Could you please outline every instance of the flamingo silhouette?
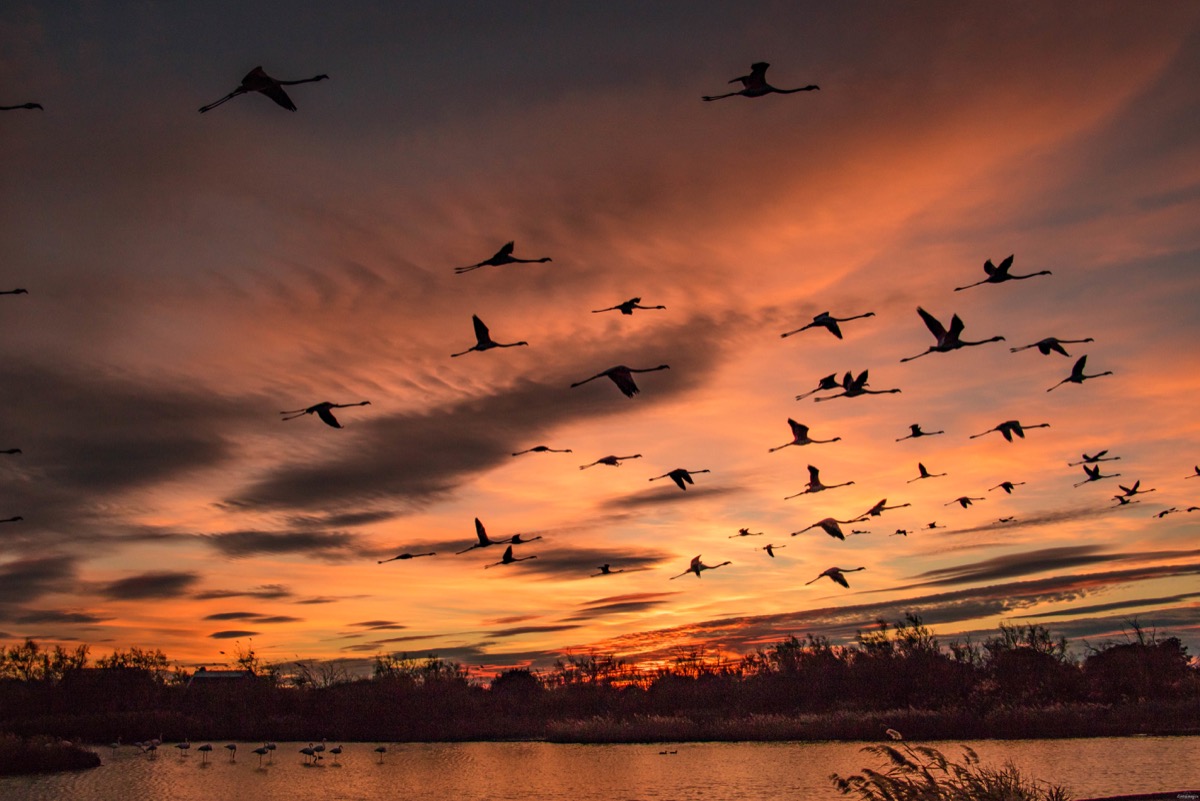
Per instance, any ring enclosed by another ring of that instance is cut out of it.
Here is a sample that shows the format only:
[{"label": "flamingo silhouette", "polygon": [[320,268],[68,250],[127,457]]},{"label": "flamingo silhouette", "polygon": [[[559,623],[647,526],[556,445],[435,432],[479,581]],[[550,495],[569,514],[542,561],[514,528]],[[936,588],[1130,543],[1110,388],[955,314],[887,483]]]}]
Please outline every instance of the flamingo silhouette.
[{"label": "flamingo silhouette", "polygon": [[495,348],[504,348],[529,345],[525,340],[512,343],[498,343],[491,339],[488,328],[477,315],[472,315],[472,319],[476,341],[475,345],[463,351],[451,354],[451,357],[457,357],[473,351],[483,351]]},{"label": "flamingo silhouette", "polygon": [[844,521],[840,521],[830,517],[827,517],[798,531],[792,532],[790,536],[796,536],[814,528],[820,528],[830,536],[841,540],[845,540],[845,536],[840,527],[840,524],[849,524],[857,521],[856,520]]},{"label": "flamingo silhouette", "polygon": [[996,284],[1011,280],[1021,280],[1042,275],[1052,275],[1051,271],[1047,270],[1040,271],[1036,273],[1024,275],[1014,275],[1009,272],[1015,256],[1011,255],[995,266],[989,258],[982,266],[988,277],[976,283],[961,287],[957,287],[954,291],[959,291],[986,283]]},{"label": "flamingo silhouette", "polygon": [[620,466],[621,461],[631,459],[642,458],[641,453],[628,456],[623,456],[609,455],[601,458],[589,464],[581,465],[579,469],[585,469],[597,465]]},{"label": "flamingo silhouette", "polygon": [[907,529],[896,529],[891,536],[903,536],[907,537],[909,533]]},{"label": "flamingo silhouette", "polygon": [[838,389],[841,385],[837,379],[835,374],[830,374],[827,376],[823,377],[818,380],[818,386],[814,389],[799,395],[795,396],[795,400],[801,400],[813,394],[823,391]]},{"label": "flamingo silhouette", "polygon": [[497,542],[501,543],[524,544],[537,540],[543,539],[542,535],[538,535],[528,538],[524,538],[522,534],[518,533],[508,538],[502,538]]},{"label": "flamingo silhouette", "polygon": [[930,353],[944,353],[959,349],[963,347],[980,345],[996,341],[1003,341],[1005,337],[998,335],[979,341],[967,341],[960,338],[965,326],[958,314],[953,315],[950,328],[948,330],[935,318],[922,308],[918,306],[917,311],[928,329],[936,339],[936,344],[919,354],[901,359],[902,363],[914,360]]},{"label": "flamingo silhouette", "polygon": [[1098,462],[1116,460],[1120,460],[1121,456],[1105,457],[1109,450],[1105,449],[1098,452],[1092,457],[1085,453],[1082,454],[1082,461],[1068,463],[1068,466],[1078,466],[1086,464],[1093,464]]},{"label": "flamingo silhouette", "polygon": [[923,479],[946,476],[948,473],[933,474],[928,471],[924,464],[919,462],[918,465],[919,475],[917,478],[909,480],[905,483],[911,483]]},{"label": "flamingo silhouette", "polygon": [[15,455],[24,453],[20,448],[9,448],[11,449],[0,450],[0,454],[11,455]]},{"label": "flamingo silhouette", "polygon": [[207,758],[209,753],[213,750],[213,746],[209,743],[201,744],[197,749],[202,755],[202,764],[206,764]]},{"label": "flamingo silhouette", "polygon": [[282,87],[328,79],[328,75],[322,74],[310,78],[292,81],[282,81],[272,78],[263,71],[262,66],[257,66],[243,78],[239,87],[219,100],[200,108],[202,114],[220,105],[237,96],[251,92],[259,92],[267,96],[280,106],[290,111],[297,111],[296,106]]},{"label": "flamingo silhouette", "polygon": [[1056,352],[1068,358],[1070,354],[1061,346],[1064,344],[1080,344],[1094,342],[1093,338],[1088,338],[1077,340],[1060,339],[1055,337],[1048,337],[1028,345],[1017,347],[1011,347],[1010,352],[1018,352],[1026,349],[1037,348],[1042,355],[1048,355],[1052,352]]},{"label": "flamingo silhouette", "polygon": [[561,453],[572,453],[572,449],[556,449],[543,445],[539,445],[528,449],[512,453],[511,456],[517,456],[530,453],[542,453],[546,452]]},{"label": "flamingo silhouette", "polygon": [[[1200,465],[1196,465],[1194,468],[1194,473],[1184,477],[1186,479],[1200,477]],[[18,449],[16,452],[20,452]]]},{"label": "flamingo silhouette", "polygon": [[836,567],[829,567],[815,578],[804,585],[807,586],[817,581],[823,577],[827,577],[836,583],[846,588],[849,588],[849,584],[843,573],[862,571],[867,568],[861,567],[847,569]]},{"label": "flamingo silhouette", "polygon": [[631,374],[649,372],[670,369],[668,365],[664,364],[656,367],[640,369],[619,365],[610,368],[588,378],[571,384],[571,389],[580,386],[598,378],[607,377],[611,379],[618,388],[625,396],[630,398],[639,393],[639,389],[633,379]]},{"label": "flamingo silhouette", "polygon": [[1135,500],[1131,501],[1128,497],[1122,496],[1113,496],[1113,500],[1117,501],[1117,506],[1122,506],[1139,503],[1141,502]]},{"label": "flamingo silhouette", "polygon": [[880,516],[884,511],[911,506],[911,503],[906,503],[890,506],[885,505],[887,500],[885,497],[852,522],[859,522],[873,516]]},{"label": "flamingo silhouette", "polygon": [[235,762],[236,760],[237,747],[236,743],[231,743],[224,746],[229,752],[230,756],[230,762]]},{"label": "flamingo silhouette", "polygon": [[1050,388],[1045,391],[1049,392],[1067,382],[1078,384],[1082,384],[1084,380],[1113,374],[1112,371],[1106,371],[1098,374],[1086,375],[1084,373],[1087,355],[1082,355],[1074,364],[1070,375]]},{"label": "flamingo silhouette", "polygon": [[1157,490],[1154,488],[1144,490],[1140,489],[1140,480],[1138,480],[1130,488],[1123,485],[1117,485],[1124,493],[1124,497],[1132,497],[1138,494],[1144,494],[1155,491]]},{"label": "flamingo silhouette", "polygon": [[592,310],[592,313],[600,313],[608,311],[616,310],[625,315],[632,315],[635,309],[648,310],[663,310],[667,308],[663,305],[647,306],[640,305],[641,297],[635,297],[611,307],[597,310]]},{"label": "flamingo silhouette", "polygon": [[841,436],[826,440],[817,440],[809,437],[809,426],[798,423],[794,419],[788,418],[787,422],[793,434],[793,440],[780,446],[769,448],[769,452],[775,452],[785,447],[794,445],[801,446],[812,444],[819,444],[836,442],[841,440]]},{"label": "flamingo silhouette", "polygon": [[997,425],[997,426],[975,435],[970,435],[970,438],[978,438],[994,431],[998,432],[1010,443],[1014,441],[1013,436],[1015,435],[1020,438],[1025,438],[1024,430],[1028,429],[1046,427],[1050,427],[1049,423],[1037,424],[1022,424],[1016,420],[1010,420]]},{"label": "flamingo silhouette", "polygon": [[910,434],[895,440],[897,442],[909,439],[919,438],[925,436],[932,436],[946,433],[942,430],[931,432],[926,432],[922,430],[920,424],[915,423],[910,425]]},{"label": "flamingo silhouette", "polygon": [[1170,507],[1151,516],[1155,518],[1161,519],[1172,513],[1177,513],[1181,511],[1176,507]]},{"label": "flamingo silhouette", "polygon": [[769,544],[761,547],[761,551],[762,550],[766,551],[767,555],[772,558],[775,558],[774,550],[778,548],[784,548],[788,546],[784,545],[777,545]]},{"label": "flamingo silhouette", "polygon": [[6,290],[0,291],[0,295],[7,295],[28,294],[28,290],[23,288],[17,288],[10,290]]},{"label": "flamingo silhouette", "polygon": [[509,545],[505,550],[500,561],[485,566],[485,569],[495,566],[512,564],[512,563],[534,559],[536,559],[538,555],[533,555],[522,557],[513,557],[513,545]]},{"label": "flamingo silhouette", "polygon": [[671,478],[680,489],[686,491],[688,483],[694,485],[693,474],[712,472],[708,469],[696,470],[690,470],[678,468],[660,476],[647,479],[650,481],[666,478]]},{"label": "flamingo silhouette", "polygon": [[512,255],[515,245],[515,241],[510,241],[503,246],[491,257],[473,265],[455,268],[455,274],[463,274],[487,266],[500,266],[509,264],[528,263],[543,263],[553,261],[548,257],[533,259],[527,259],[517,258]]},{"label": "flamingo silhouette", "polygon": [[792,89],[781,89],[774,87],[767,83],[765,75],[770,65],[766,62],[756,62],[751,65],[751,74],[732,79],[727,83],[736,83],[741,82],[743,86],[742,90],[714,96],[703,96],[703,101],[712,101],[739,95],[750,98],[754,98],[773,93],[787,94],[806,91],[819,90],[819,86],[813,85]]},{"label": "flamingo silhouette", "polygon": [[828,311],[824,311],[813,317],[812,322],[792,331],[781,334],[782,339],[811,328],[820,327],[824,328],[839,339],[844,339],[838,323],[875,316],[874,311],[858,315],[842,318],[832,317]]},{"label": "flamingo silhouette", "polygon": [[339,429],[343,427],[331,412],[331,409],[370,405],[370,401],[342,404],[337,404],[326,401],[302,409],[279,412],[283,415],[291,415],[281,418],[285,421],[291,420],[304,415],[315,413],[323,422],[332,427]]},{"label": "flamingo silhouette", "polygon": [[807,494],[812,494],[826,490],[854,484],[854,480],[838,484],[830,485],[826,485],[821,482],[819,476],[819,469],[812,465],[808,465],[809,480],[804,491],[785,497],[785,500]]},{"label": "flamingo silhouette", "polygon": [[1023,485],[1027,482],[1014,482],[1006,480],[988,490],[988,491],[992,491],[996,489],[1003,489],[1006,494],[1012,494],[1014,487]]},{"label": "flamingo silhouette", "polygon": [[436,552],[430,552],[426,553],[403,553],[391,558],[383,560],[378,560],[377,563],[381,564],[397,560],[408,560],[421,557],[436,555]]},{"label": "flamingo silhouette", "polygon": [[189,741],[185,739],[185,740],[178,743],[174,746],[178,749],[179,754],[181,758],[186,757],[191,745]]},{"label": "flamingo silhouette", "polygon": [[1005,524],[1013,522],[1016,520],[1015,516],[1010,516],[1006,517],[999,518],[996,522],[1000,524]]},{"label": "flamingo silhouette", "polygon": [[333,764],[338,765],[338,759],[343,751],[343,745],[339,745],[329,749],[329,753],[333,755],[334,759]]},{"label": "flamingo silhouette", "polygon": [[829,396],[815,398],[813,402],[820,402],[842,397],[852,398],[870,394],[892,394],[901,392],[900,388],[895,388],[887,390],[874,390],[866,389],[869,370],[864,370],[856,378],[849,372],[845,373],[842,382],[843,392]]},{"label": "flamingo silhouette", "polygon": [[475,518],[474,521],[477,537],[477,542],[465,549],[456,553],[456,555],[460,555],[474,549],[488,547],[494,545],[502,544],[504,540],[491,540],[488,536],[484,527],[479,518]]},{"label": "flamingo silhouette", "polygon": [[373,751],[379,755],[379,763],[382,764],[384,756],[388,750],[385,745],[378,745]]},{"label": "flamingo silhouette", "polygon": [[261,768],[262,764],[263,757],[269,754],[270,750],[264,745],[257,748],[253,749],[252,753],[258,755],[259,759],[259,765]]},{"label": "flamingo silhouette", "polygon": [[738,538],[750,536],[762,536],[764,532],[750,532],[748,528],[740,528],[736,534],[727,536],[727,538]]},{"label": "flamingo silhouette", "polygon": [[702,570],[715,569],[732,563],[731,561],[727,561],[714,565],[706,565],[701,560],[701,554],[692,558],[689,568],[682,573],[675,576],[670,577],[671,580],[693,573],[700,579]]},{"label": "flamingo silhouette", "polygon": [[974,498],[966,496],[961,496],[958,498],[945,504],[947,506],[957,503],[964,509],[968,508],[975,501],[979,501],[986,500],[986,498]]},{"label": "flamingo silhouette", "polygon": [[24,109],[33,109],[44,110],[42,106],[37,103],[30,102],[11,106],[0,106],[0,111]]},{"label": "flamingo silhouette", "polygon": [[4,519],[0,519],[0,523],[19,522],[23,521],[25,519],[21,516],[14,516]]},{"label": "flamingo silhouette", "polygon": [[594,574],[590,574],[593,576],[611,575],[624,572],[624,569],[612,570],[609,563],[606,563],[597,567],[598,573]]},{"label": "flamingo silhouette", "polygon": [[928,523],[923,527],[928,530],[932,530],[942,528],[946,528],[946,526],[940,525],[935,521]]}]

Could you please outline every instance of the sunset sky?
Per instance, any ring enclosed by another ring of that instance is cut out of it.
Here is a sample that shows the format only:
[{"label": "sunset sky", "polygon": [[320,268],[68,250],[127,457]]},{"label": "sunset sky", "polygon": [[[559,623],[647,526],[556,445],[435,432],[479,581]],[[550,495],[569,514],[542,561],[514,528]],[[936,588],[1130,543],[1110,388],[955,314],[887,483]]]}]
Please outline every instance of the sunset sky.
[{"label": "sunset sky", "polygon": [[[668,658],[696,645],[731,657],[807,631],[850,642],[857,630],[916,611],[944,638],[990,635],[1001,622],[1042,624],[1080,645],[1121,638],[1132,620],[1200,650],[1200,511],[1200,412],[1200,4],[1162,3],[258,3],[9,3],[0,14],[0,106],[39,101],[45,110],[0,111],[0,288],[29,291],[0,297],[0,450],[0,516],[0,580],[0,640],[161,649],[184,666],[217,665],[248,644],[267,662],[432,653],[488,671],[597,650],[637,661]],[[200,115],[257,64],[279,79],[330,78],[289,88],[295,114],[254,92]],[[916,307],[946,322],[959,313],[966,339],[1000,341],[900,363],[934,344]],[[705,102],[762,60],[775,87],[820,86],[819,91]],[[901,393],[797,402],[827,374],[870,370],[869,388]],[[870,531],[839,542],[809,524],[859,515],[882,498],[911,505],[844,528]],[[478,517],[493,537],[542,537],[514,551],[537,559],[493,567],[504,547],[470,550]],[[636,377],[642,393],[629,400],[607,379],[569,386],[614,365],[671,368]],[[342,431],[309,416],[281,423],[279,412],[327,401],[371,404],[337,411]],[[1053,274],[954,292],[1012,253],[1014,274]],[[455,273],[512,241],[519,257],[553,260]],[[473,345],[472,313],[514,347],[449,357]],[[1009,350],[1051,336],[1095,341],[1066,346],[1072,357]],[[1011,443],[984,431],[1010,419],[1051,424]],[[822,311],[870,318],[781,338]],[[836,443],[790,447],[789,416]],[[1108,449],[1102,480],[1082,485],[1081,455]],[[1084,353],[1095,379],[1047,392]],[[707,469],[685,493],[659,476],[674,468]],[[811,463],[825,482],[855,484],[802,497]],[[854,568],[848,590],[815,576],[832,565]],[[666,310],[590,313],[635,297]],[[1137,480],[1152,492],[1119,509],[1112,497]],[[673,580],[697,553],[721,569]],[[913,422],[943,435],[898,442]],[[579,470],[607,454],[643,458]],[[434,557],[376,564],[392,555],[433,551]],[[945,477],[916,481],[918,461]],[[511,454],[540,444],[573,452]]]}]

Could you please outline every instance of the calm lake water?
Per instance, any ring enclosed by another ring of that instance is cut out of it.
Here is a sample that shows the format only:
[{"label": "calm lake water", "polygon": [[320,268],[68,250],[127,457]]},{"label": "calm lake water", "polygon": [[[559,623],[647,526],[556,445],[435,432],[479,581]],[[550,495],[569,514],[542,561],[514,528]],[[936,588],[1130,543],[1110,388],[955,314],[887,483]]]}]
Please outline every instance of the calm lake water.
[{"label": "calm lake water", "polygon": [[[572,745],[537,743],[390,744],[381,764],[374,744],[345,744],[337,765],[329,754],[314,767],[298,751],[306,743],[280,743],[272,762],[262,762],[251,751],[261,743],[240,743],[234,763],[220,742],[204,764],[195,744],[186,758],[168,743],[154,761],[128,746],[113,755],[109,748],[99,749],[105,765],[90,771],[45,776],[0,778],[0,797],[6,801],[169,799],[176,801],[246,799],[257,801],[354,801],[380,799],[412,801],[518,801],[570,799],[576,801],[752,799],[756,801],[815,801],[846,798],[835,791],[827,778],[832,771],[847,775],[879,764],[860,750],[862,743],[686,743],[663,745]],[[1079,797],[1200,788],[1200,737],[1138,737],[1077,740],[969,741],[985,763],[1014,762],[1030,776],[1062,784]],[[928,743],[950,755],[960,754],[957,742]]]}]

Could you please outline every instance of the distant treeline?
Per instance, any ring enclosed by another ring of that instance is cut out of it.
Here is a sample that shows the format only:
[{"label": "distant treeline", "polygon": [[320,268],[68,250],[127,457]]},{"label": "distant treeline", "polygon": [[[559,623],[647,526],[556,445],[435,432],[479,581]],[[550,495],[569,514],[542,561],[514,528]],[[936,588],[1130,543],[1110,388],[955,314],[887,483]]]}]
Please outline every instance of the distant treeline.
[{"label": "distant treeline", "polygon": [[133,649],[90,661],[88,647],[45,649],[32,640],[0,650],[0,729],[24,736],[42,734],[100,743],[162,739],[406,741],[453,741],[539,738],[580,742],[708,740],[880,739],[889,726],[913,738],[1038,737],[1200,732],[1200,669],[1176,637],[1157,637],[1134,624],[1124,642],[1104,643],[1079,657],[1041,625],[1005,626],[981,643],[956,641],[943,646],[915,614],[902,621],[859,633],[856,644],[837,647],[821,636],[791,637],[736,661],[708,657],[701,649],[679,654],[667,664],[647,669],[607,654],[569,654],[547,671],[508,670],[487,681],[472,678],[466,666],[430,656],[378,655],[371,678],[350,676],[338,662],[294,663],[286,668],[263,664],[251,649],[238,650],[234,673],[201,677],[173,667],[163,652]]}]

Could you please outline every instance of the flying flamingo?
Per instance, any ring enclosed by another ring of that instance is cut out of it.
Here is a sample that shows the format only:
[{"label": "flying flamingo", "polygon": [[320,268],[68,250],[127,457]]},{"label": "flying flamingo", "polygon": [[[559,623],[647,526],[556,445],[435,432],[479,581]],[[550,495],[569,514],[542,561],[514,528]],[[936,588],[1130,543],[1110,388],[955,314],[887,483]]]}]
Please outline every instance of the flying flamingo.
[{"label": "flying flamingo", "polygon": [[581,470],[597,465],[621,466],[621,461],[629,459],[642,458],[641,453],[628,456],[622,456],[608,455],[588,464],[580,466]]},{"label": "flying flamingo", "polygon": [[947,528],[943,525],[937,525],[939,524],[935,521],[928,523],[923,527],[928,530],[932,530],[942,528]]},{"label": "flying flamingo", "polygon": [[536,559],[538,555],[531,555],[523,557],[513,557],[513,545],[509,545],[504,552],[500,561],[485,566],[485,569],[499,565],[508,565],[513,563],[527,560]]},{"label": "flying flamingo", "polygon": [[0,454],[13,455],[22,454],[22,450],[19,448],[9,448],[11,449],[0,450]]},{"label": "flying flamingo", "polygon": [[1074,364],[1070,375],[1057,384],[1046,390],[1047,392],[1051,391],[1061,385],[1069,382],[1077,384],[1082,384],[1084,380],[1113,374],[1112,371],[1106,371],[1098,374],[1086,375],[1084,373],[1087,355],[1083,355]]},{"label": "flying flamingo", "polygon": [[572,449],[554,449],[544,445],[539,445],[522,451],[511,453],[513,457],[529,453],[542,453],[546,452],[561,453],[572,453]]},{"label": "flying flamingo", "polygon": [[997,523],[1004,524],[1010,523],[1015,521],[1017,519],[1013,516],[1006,517],[998,518]]},{"label": "flying flamingo", "polygon": [[784,548],[788,546],[784,545],[778,545],[768,544],[760,549],[766,551],[769,557],[773,558],[775,557],[774,550],[778,548]]},{"label": "flying flamingo", "polygon": [[5,295],[28,294],[28,290],[21,288],[14,288],[16,289],[0,291],[0,295]]},{"label": "flying flamingo", "polygon": [[700,579],[702,570],[715,569],[732,563],[731,561],[727,561],[714,565],[706,565],[701,560],[701,554],[692,558],[689,568],[682,573],[675,576],[670,577],[671,580],[693,573]]},{"label": "flying flamingo", "polygon": [[1176,507],[1170,507],[1159,512],[1151,516],[1160,519],[1161,519],[1172,513],[1177,513],[1181,511]]},{"label": "flying flamingo", "polygon": [[328,75],[322,74],[311,78],[292,81],[280,81],[270,77],[258,65],[243,78],[239,87],[221,99],[199,109],[202,114],[239,95],[256,91],[262,93],[284,108],[294,112],[296,107],[283,88],[285,86],[318,81],[328,79]]},{"label": "flying flamingo", "polygon": [[1096,465],[1091,467],[1084,465],[1083,470],[1087,477],[1082,481],[1075,483],[1073,487],[1078,487],[1086,483],[1088,483],[1106,478],[1118,477],[1122,474],[1118,474],[1100,475],[1100,466]]},{"label": "flying flamingo", "polygon": [[862,571],[867,568],[861,567],[849,569],[845,569],[837,567],[828,568],[811,581],[806,583],[805,586],[814,583],[823,577],[828,577],[836,583],[846,588],[850,588],[848,582],[844,576],[843,573]]},{"label": "flying flamingo", "polygon": [[1133,504],[1140,503],[1140,501],[1131,501],[1128,497],[1124,496],[1113,496],[1113,500],[1117,501],[1117,506],[1123,506]]},{"label": "flying flamingo", "polygon": [[4,519],[0,519],[0,523],[16,522],[20,522],[25,519],[21,516],[15,516],[8,518]]},{"label": "flying flamingo", "polygon": [[279,412],[283,415],[291,415],[281,418],[285,421],[309,414],[315,413],[323,422],[332,427],[339,428],[343,427],[333,415],[330,409],[369,405],[371,401],[343,404],[337,404],[327,401],[302,409]]},{"label": "flying flamingo", "polygon": [[437,554],[434,552],[429,552],[427,553],[419,553],[415,554],[411,553],[403,553],[391,558],[384,560],[378,560],[377,563],[381,564],[392,561],[399,560],[407,560],[427,556],[432,556]]},{"label": "flying flamingo", "polygon": [[844,318],[833,317],[827,310],[813,317],[812,322],[792,331],[781,334],[781,337],[785,338],[811,328],[822,327],[839,339],[844,339],[838,323],[875,316],[874,311]]},{"label": "flying flamingo", "polygon": [[[1186,479],[1191,478],[1200,477],[1200,465],[1196,465],[1194,468],[1194,473],[1190,475],[1183,477]],[[16,452],[20,452],[18,449]]]},{"label": "flying flamingo", "polygon": [[651,368],[636,369],[621,365],[612,367],[586,379],[570,384],[572,389],[600,377],[609,377],[625,396],[631,398],[640,392],[631,374],[636,373],[650,372],[669,369],[669,365],[664,364]]},{"label": "flying flamingo", "polygon": [[1088,338],[1077,340],[1060,339],[1055,337],[1048,337],[1028,345],[1010,348],[1010,352],[1018,352],[1026,349],[1037,348],[1042,355],[1049,355],[1052,351],[1068,357],[1070,354],[1061,346],[1065,344],[1080,344],[1094,342],[1093,338]]},{"label": "flying flamingo", "polygon": [[1122,458],[1120,456],[1106,457],[1108,450],[1104,449],[1091,456],[1085,453],[1082,454],[1082,461],[1069,463],[1068,466],[1078,466],[1086,464],[1092,464],[1103,461],[1118,460]]},{"label": "flying flamingo", "polygon": [[526,544],[533,541],[543,539],[542,535],[533,536],[528,539],[524,538],[522,534],[518,533],[506,539],[502,538],[497,541],[501,544],[505,543],[518,544]]},{"label": "flying flamingo", "polygon": [[473,265],[455,268],[455,274],[463,274],[485,266],[499,266],[520,263],[543,263],[553,261],[548,257],[533,259],[527,259],[517,258],[512,255],[515,245],[515,241],[510,241],[503,246],[491,257]]},{"label": "flying flamingo", "polygon": [[1130,488],[1123,485],[1117,485],[1124,493],[1124,497],[1132,497],[1138,494],[1143,494],[1155,491],[1157,490],[1154,488],[1143,490],[1140,489],[1140,480],[1137,480]]},{"label": "flying flamingo", "polygon": [[911,506],[911,503],[906,503],[890,506],[886,505],[887,498],[884,498],[858,517],[854,522],[861,521],[873,516],[880,516],[884,511]]},{"label": "flying flamingo", "polygon": [[933,474],[928,471],[924,464],[919,462],[918,465],[919,475],[917,478],[909,480],[905,483],[911,483],[923,479],[946,476],[948,473]]},{"label": "flying flamingo", "polygon": [[931,436],[946,433],[942,430],[931,432],[926,432],[922,430],[920,424],[915,423],[910,425],[910,434],[895,440],[897,442],[909,439],[919,438],[925,436]]},{"label": "flying flamingo", "polygon": [[818,380],[818,386],[814,389],[800,395],[796,395],[796,400],[801,400],[811,395],[822,391],[838,389],[842,386],[837,379],[835,374],[830,374]]},{"label": "flying flamingo", "polygon": [[475,518],[474,520],[478,541],[462,551],[456,552],[457,556],[473,549],[487,547],[494,545],[502,544],[504,540],[491,540],[488,536],[484,527],[479,518]]},{"label": "flying flamingo", "polygon": [[756,62],[751,65],[751,74],[732,79],[727,83],[734,83],[741,82],[744,88],[741,90],[715,96],[703,96],[703,101],[712,101],[739,95],[750,98],[760,97],[772,93],[784,94],[807,91],[819,90],[819,86],[813,85],[792,89],[779,89],[768,84],[765,77],[766,71],[770,65],[766,62]]},{"label": "flying flamingo", "polygon": [[1006,494],[1012,494],[1014,487],[1023,485],[1027,482],[1020,482],[1004,481],[999,484],[989,489],[988,491],[992,491],[996,489],[1003,489]]},{"label": "flying flamingo", "polygon": [[0,111],[24,109],[33,109],[44,110],[40,104],[31,102],[10,106],[0,106]]},{"label": "flying flamingo", "polygon": [[975,341],[966,341],[961,339],[961,334],[965,326],[958,314],[953,315],[949,331],[935,318],[919,306],[917,311],[928,329],[936,339],[936,343],[923,352],[911,357],[902,358],[900,362],[908,362],[932,353],[945,353],[968,346],[974,346],[1004,340],[1003,336],[997,335],[985,340]]},{"label": "flying flamingo", "polygon": [[727,536],[727,538],[738,538],[750,536],[762,536],[764,532],[750,532],[748,528],[740,528],[736,534]]},{"label": "flying flamingo", "polygon": [[796,536],[814,528],[820,528],[830,536],[838,539],[845,540],[845,536],[841,529],[839,524],[849,524],[855,522],[854,520],[848,521],[840,521],[833,518],[825,518],[800,530],[791,533],[791,536]]},{"label": "flying flamingo", "polygon": [[974,498],[966,496],[961,496],[958,498],[945,504],[947,506],[957,503],[964,509],[968,508],[975,501],[981,501],[987,498]]},{"label": "flying flamingo", "polygon": [[856,482],[850,481],[832,485],[825,485],[820,481],[818,468],[812,465],[808,465],[809,480],[805,490],[801,492],[784,498],[786,500],[806,494],[811,494],[834,488],[851,485]]},{"label": "flying flamingo", "polygon": [[909,533],[907,529],[896,529],[891,536],[903,536],[907,537]]},{"label": "flying flamingo", "polygon": [[624,569],[612,570],[609,563],[606,563],[597,567],[598,573],[594,574],[590,574],[593,576],[611,575],[624,572]]},{"label": "flying flamingo", "polygon": [[819,444],[835,442],[841,440],[841,436],[826,440],[816,440],[809,437],[809,426],[797,423],[794,419],[788,418],[787,422],[792,431],[793,437],[792,441],[781,446],[769,448],[769,452],[775,452],[785,447],[795,445],[802,446],[810,444]]},{"label": "flying flamingo", "polygon": [[611,307],[597,310],[592,310],[592,313],[600,313],[613,310],[617,310],[624,315],[632,315],[634,309],[649,310],[663,310],[667,309],[664,305],[646,306],[640,305],[641,297],[635,297]]},{"label": "flying flamingo", "polygon": [[660,476],[647,479],[651,481],[670,477],[681,490],[687,491],[687,484],[694,484],[693,474],[712,472],[708,469],[696,470],[690,470],[678,468]]},{"label": "flying flamingo", "polygon": [[1037,424],[1021,424],[1017,419],[1003,422],[992,428],[975,435],[970,435],[970,438],[978,438],[994,431],[999,432],[1009,443],[1013,442],[1013,435],[1023,439],[1025,429],[1045,427],[1050,427],[1049,423]]},{"label": "flying flamingo", "polygon": [[463,351],[451,354],[451,357],[457,357],[473,351],[483,351],[495,348],[504,348],[529,345],[525,340],[512,343],[498,343],[491,339],[488,327],[476,315],[472,315],[474,333],[477,341],[475,345]]},{"label": "flying flamingo", "polygon": [[1011,280],[1021,280],[1042,275],[1052,275],[1051,271],[1045,270],[1036,273],[1024,275],[1014,275],[1009,272],[1015,256],[1011,255],[1000,262],[998,266],[993,264],[990,259],[986,260],[983,266],[987,278],[964,287],[957,287],[954,291],[959,291],[986,283],[996,284]]},{"label": "flying flamingo", "polygon": [[842,382],[843,392],[829,396],[815,398],[813,402],[820,402],[842,397],[852,398],[870,394],[892,394],[901,392],[900,388],[895,388],[887,390],[874,390],[866,389],[869,370],[864,370],[856,378],[849,372],[845,373]]}]

